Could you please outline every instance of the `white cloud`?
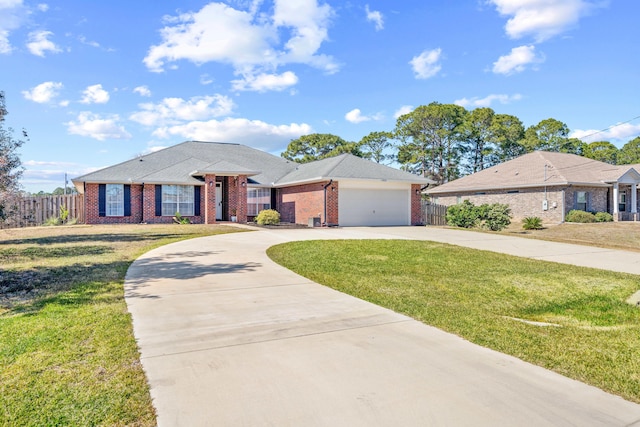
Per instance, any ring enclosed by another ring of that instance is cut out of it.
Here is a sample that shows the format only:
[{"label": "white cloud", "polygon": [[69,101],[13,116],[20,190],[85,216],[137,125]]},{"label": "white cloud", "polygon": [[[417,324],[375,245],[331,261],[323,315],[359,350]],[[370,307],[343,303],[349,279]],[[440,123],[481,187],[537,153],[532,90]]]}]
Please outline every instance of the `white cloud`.
[{"label": "white cloud", "polygon": [[9,32],[6,30],[0,30],[0,54],[6,54],[11,53],[12,49],[11,45],[10,44],[8,36],[9,36]]},{"label": "white cloud", "polygon": [[218,95],[199,97],[193,97],[188,100],[180,98],[165,98],[159,104],[149,103],[140,104],[141,111],[132,114],[129,119],[146,126],[153,126],[176,125],[186,121],[202,120],[229,115],[233,110],[235,106],[233,100],[226,96]]},{"label": "white cloud", "polygon": [[119,124],[120,119],[118,115],[110,115],[105,117],[89,112],[81,112],[78,116],[76,120],[65,123],[69,134],[93,138],[102,141],[109,139],[129,139],[133,136],[126,131],[124,127]]},{"label": "white cloud", "polygon": [[110,98],[109,93],[103,89],[101,84],[95,84],[97,85],[88,86],[83,92],[83,97],[80,101],[80,103],[87,104],[95,103],[99,104],[103,104],[108,102]]},{"label": "white cloud", "polygon": [[522,46],[514,48],[511,51],[508,55],[501,56],[493,65],[492,71],[497,74],[511,75],[512,74],[524,71],[529,64],[536,64],[544,62],[544,55],[536,55],[535,46],[530,45],[528,46]]},{"label": "white cloud", "polygon": [[149,97],[151,96],[151,92],[149,88],[145,85],[141,86],[139,86],[133,89],[133,92],[138,94],[141,96],[145,97]]},{"label": "white cloud", "polygon": [[501,104],[508,104],[514,101],[522,100],[522,96],[519,94],[510,95],[502,94],[492,94],[482,98],[478,98],[476,97],[468,99],[469,98],[464,98],[454,101],[454,104],[464,107],[490,107],[492,103],[497,102]]},{"label": "white cloud", "polygon": [[372,22],[376,25],[375,26],[376,31],[381,31],[384,27],[384,19],[382,13],[378,11],[374,11],[370,10],[368,3],[365,7],[366,14],[367,20]]},{"label": "white cloud", "polygon": [[371,116],[367,116],[363,115],[360,109],[357,108],[352,110],[345,114],[345,119],[350,122],[355,124],[363,122],[372,120],[377,121],[383,118],[382,114],[378,113]]},{"label": "white cloud", "polygon": [[368,117],[364,116],[361,114],[361,110],[356,108],[352,110],[345,114],[345,119],[350,122],[353,123],[360,123],[362,122],[372,120]]},{"label": "white cloud", "polygon": [[9,40],[10,32],[20,27],[27,18],[28,13],[21,0],[0,0],[0,54],[8,54],[12,52],[13,48]]},{"label": "white cloud", "polygon": [[200,84],[204,85],[208,85],[214,82],[216,80],[208,74],[205,73],[200,76]]},{"label": "white cloud", "polygon": [[413,58],[410,63],[417,79],[427,79],[436,75],[441,70],[441,66],[438,62],[440,59],[442,52],[440,48],[430,50],[425,50],[419,55]]},{"label": "white cloud", "polygon": [[[253,1],[249,10],[239,10],[222,3],[210,3],[197,12],[191,12],[171,17],[165,17],[165,27],[160,31],[162,43],[150,47],[144,62],[148,69],[155,72],[162,72],[170,64],[183,59],[198,64],[217,62],[231,64],[236,74],[245,76],[250,75],[272,74],[279,66],[295,63],[307,64],[331,73],[337,71],[338,66],[331,57],[317,53],[322,43],[328,39],[328,27],[333,11],[328,4],[318,5],[317,0],[273,0],[273,9],[258,10],[263,1]],[[284,33],[289,36],[281,40]]]},{"label": "white cloud", "polygon": [[243,118],[227,118],[223,120],[195,121],[182,125],[159,128],[152,134],[159,138],[167,138],[173,136],[179,136],[183,138],[198,140],[241,143],[267,151],[284,148],[290,140],[314,132],[310,125],[304,123],[300,124],[293,123],[288,125],[275,125],[256,120],[250,120]]},{"label": "white cloud", "polygon": [[533,36],[536,41],[540,42],[562,33],[577,25],[579,19],[589,13],[596,7],[601,6],[602,2],[597,3],[586,0],[488,0],[494,4],[501,16],[511,16],[505,26],[505,31],[509,37],[516,39],[529,35]]},{"label": "white cloud", "polygon": [[626,142],[640,135],[640,124],[621,123],[611,126],[610,128],[601,131],[597,130],[582,130],[578,129],[572,132],[569,136],[572,138],[578,138],[588,143],[596,141],[600,141],[617,140]]},{"label": "white cloud", "polygon": [[401,116],[412,112],[414,109],[414,107],[410,105],[403,105],[405,106],[401,106],[394,114],[394,118],[397,119]]},{"label": "white cloud", "polygon": [[27,47],[31,53],[37,56],[44,57],[46,52],[57,53],[61,52],[61,49],[48,39],[48,38],[54,34],[50,31],[46,31],[36,31],[29,33]]},{"label": "white cloud", "polygon": [[28,91],[22,91],[23,96],[28,100],[38,103],[47,103],[51,102],[54,98],[58,96],[60,88],[61,90],[63,86],[63,83],[50,81],[39,84]]},{"label": "white cloud", "polygon": [[37,10],[41,12],[47,12],[49,9],[49,5],[45,3],[41,3],[36,6]]},{"label": "white cloud", "polygon": [[231,81],[234,90],[239,91],[255,91],[259,92],[274,91],[281,91],[297,84],[298,82],[298,78],[294,72],[287,71],[281,74],[267,74],[263,73],[258,75],[247,75],[242,79]]}]

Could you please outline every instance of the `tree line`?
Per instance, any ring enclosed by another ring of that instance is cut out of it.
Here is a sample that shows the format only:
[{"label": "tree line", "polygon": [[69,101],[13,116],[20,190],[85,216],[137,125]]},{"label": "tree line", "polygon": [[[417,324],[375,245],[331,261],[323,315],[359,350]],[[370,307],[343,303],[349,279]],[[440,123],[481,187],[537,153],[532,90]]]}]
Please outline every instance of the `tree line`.
[{"label": "tree line", "polygon": [[569,138],[570,131],[566,124],[551,117],[527,128],[517,116],[506,114],[496,114],[494,110],[487,107],[477,108],[470,111],[459,105],[433,102],[419,107],[397,119],[395,128],[390,131],[372,132],[357,142],[351,142],[331,134],[311,134],[292,140],[281,156],[289,160],[304,163],[346,153],[369,159],[378,163],[395,162],[401,165],[401,169],[432,179],[440,185],[465,175],[476,172],[533,151],[540,150],[575,154],[611,164],[627,164],[640,163],[640,136],[631,140],[620,149],[609,141],[586,143],[576,138]]}]

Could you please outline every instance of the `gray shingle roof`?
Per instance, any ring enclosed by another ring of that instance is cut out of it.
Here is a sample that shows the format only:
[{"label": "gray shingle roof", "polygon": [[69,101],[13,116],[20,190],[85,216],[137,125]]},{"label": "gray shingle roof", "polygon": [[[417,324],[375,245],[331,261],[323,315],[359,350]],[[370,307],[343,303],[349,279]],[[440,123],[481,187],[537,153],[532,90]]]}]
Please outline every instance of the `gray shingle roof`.
[{"label": "gray shingle roof", "polygon": [[337,156],[309,163],[299,165],[291,172],[276,182],[276,185],[288,185],[301,182],[310,182],[331,179],[355,179],[374,180],[407,182],[426,185],[435,182],[428,179],[383,165],[372,162],[350,154],[344,154]]},{"label": "gray shingle roof", "polygon": [[633,167],[633,165],[623,165],[617,166],[571,154],[541,151],[535,151],[495,166],[427,190],[429,194],[500,189],[507,189],[575,184],[603,186],[616,181]]},{"label": "gray shingle roof", "polygon": [[296,163],[244,145],[212,142],[188,141],[140,157],[75,178],[73,182],[114,183],[132,182],[137,183],[159,183],[192,184],[201,183],[192,174],[198,170],[208,172],[215,170],[220,174],[235,172],[252,175],[252,180],[261,183],[270,184],[278,180],[296,167]]},{"label": "gray shingle roof", "polygon": [[205,173],[215,173],[219,175],[245,174],[250,176],[253,184],[268,186],[282,186],[302,182],[310,182],[331,179],[369,179],[427,184],[433,182],[424,178],[347,154],[306,164],[299,164],[244,145],[212,142],[189,141],[78,177],[72,180],[77,186],[84,182],[99,183],[115,183],[200,184],[198,177]]}]

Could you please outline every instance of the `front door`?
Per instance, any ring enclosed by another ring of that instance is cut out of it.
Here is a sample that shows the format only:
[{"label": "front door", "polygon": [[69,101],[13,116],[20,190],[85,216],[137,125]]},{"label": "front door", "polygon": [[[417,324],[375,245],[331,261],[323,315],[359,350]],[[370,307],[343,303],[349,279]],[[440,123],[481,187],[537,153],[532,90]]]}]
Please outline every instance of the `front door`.
[{"label": "front door", "polygon": [[222,220],[223,218],[223,198],[222,183],[220,182],[216,182],[216,220]]}]

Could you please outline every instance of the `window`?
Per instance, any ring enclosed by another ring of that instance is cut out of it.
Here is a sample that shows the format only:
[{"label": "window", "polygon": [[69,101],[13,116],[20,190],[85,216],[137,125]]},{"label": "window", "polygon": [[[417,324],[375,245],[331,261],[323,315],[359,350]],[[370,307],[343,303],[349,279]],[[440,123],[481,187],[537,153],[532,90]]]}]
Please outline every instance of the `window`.
[{"label": "window", "polygon": [[124,216],[124,184],[106,184],[106,216]]},{"label": "window", "polygon": [[462,196],[458,195],[456,198],[456,204],[458,204],[462,203]]},{"label": "window", "polygon": [[271,190],[268,188],[248,188],[247,191],[247,216],[256,216],[260,211],[271,208]]},{"label": "window", "polygon": [[626,193],[622,192],[623,193],[619,193],[619,201],[618,211],[621,212],[625,212],[626,210],[626,202],[627,198],[626,197]]},{"label": "window", "polygon": [[173,216],[177,213],[179,213],[183,216],[194,216],[194,186],[174,185],[162,185],[162,216]]},{"label": "window", "polygon": [[587,211],[587,203],[588,197],[587,192],[583,191],[579,191],[577,192],[576,193],[576,209],[578,210]]}]

